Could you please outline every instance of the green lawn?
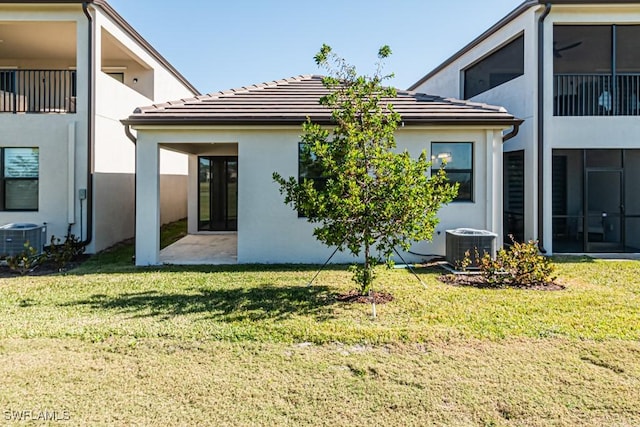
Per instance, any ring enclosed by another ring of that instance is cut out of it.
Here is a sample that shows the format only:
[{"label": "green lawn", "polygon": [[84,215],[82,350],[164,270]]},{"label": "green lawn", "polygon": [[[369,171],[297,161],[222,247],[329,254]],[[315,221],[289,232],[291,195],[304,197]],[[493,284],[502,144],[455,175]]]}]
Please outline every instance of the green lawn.
[{"label": "green lawn", "polygon": [[437,270],[419,270],[426,289],[406,270],[380,271],[379,289],[392,293],[396,300],[377,309],[378,319],[371,320],[371,306],[339,303],[335,296],[350,289],[350,274],[342,266],[322,272],[312,288],[305,286],[316,270],[310,266],[172,267],[138,269],[130,265],[131,249],[126,246],[98,256],[66,275],[0,279],[0,413],[9,424],[10,411],[68,411],[69,424],[204,425],[601,425],[640,426],[640,263],[636,261],[596,261],[586,258],[563,259],[558,265],[560,282],[568,287],[563,291],[496,290],[455,287],[437,282]]}]

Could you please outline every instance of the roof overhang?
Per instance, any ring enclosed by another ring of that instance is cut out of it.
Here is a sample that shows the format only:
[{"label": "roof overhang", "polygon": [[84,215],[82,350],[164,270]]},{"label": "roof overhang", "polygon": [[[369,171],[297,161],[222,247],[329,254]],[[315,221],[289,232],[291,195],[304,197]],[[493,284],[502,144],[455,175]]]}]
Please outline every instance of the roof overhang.
[{"label": "roof overhang", "polygon": [[[258,119],[253,120],[245,117],[236,119],[220,119],[189,117],[178,117],[174,118],[168,117],[157,118],[141,117],[139,118],[131,117],[120,121],[123,125],[132,127],[143,126],[147,127],[186,126],[301,126],[306,120],[299,117],[284,117],[270,120]],[[451,118],[415,119],[402,117],[401,121],[404,126],[449,126],[453,125],[468,126],[497,127],[504,127],[519,126],[524,120],[516,118],[510,119],[495,119]],[[321,125],[332,126],[337,123],[325,117],[316,118],[310,117],[311,121]]]}]

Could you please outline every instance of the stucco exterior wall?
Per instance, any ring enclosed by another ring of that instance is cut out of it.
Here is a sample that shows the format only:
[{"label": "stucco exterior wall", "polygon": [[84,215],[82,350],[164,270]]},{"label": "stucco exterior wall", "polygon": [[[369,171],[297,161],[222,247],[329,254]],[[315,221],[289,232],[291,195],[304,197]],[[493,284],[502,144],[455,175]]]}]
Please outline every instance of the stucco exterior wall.
[{"label": "stucco exterior wall", "polygon": [[[93,173],[93,203],[94,221],[93,240],[87,248],[87,252],[95,252],[126,238],[133,237],[134,223],[134,198],[135,146],[125,135],[120,119],[128,116],[136,107],[162,101],[194,96],[191,92],[141,46],[98,8],[90,7],[96,29],[93,44],[96,73],[93,77],[94,94],[93,137],[93,150],[90,168]],[[87,237],[88,200],[81,199],[79,192],[89,187],[87,176],[88,153],[89,47],[89,24],[80,4],[1,4],[0,9],[0,21],[55,22],[73,23],[76,29],[76,57],[72,59],[0,58],[0,65],[29,69],[77,69],[76,114],[0,114],[0,147],[39,147],[39,204],[37,212],[0,212],[0,225],[12,222],[47,223],[49,236],[64,236],[70,223],[72,232],[83,239]],[[173,195],[172,199],[164,198],[162,205],[162,220],[167,222],[186,217],[186,202],[187,156],[163,150],[161,157],[162,187],[167,189],[164,193]],[[140,63],[130,60],[126,64],[130,71],[127,83],[132,85],[135,77],[142,90],[137,91],[120,83],[101,71],[102,38],[105,33],[137,58]]]},{"label": "stucco exterior wall", "polygon": [[[263,135],[259,138],[244,138],[239,145],[239,186],[240,190],[239,207],[238,262],[262,262],[266,263],[289,262],[316,263],[325,261],[333,250],[317,242],[312,236],[313,226],[303,218],[298,218],[297,212],[283,203],[283,199],[271,177],[274,170],[285,176],[298,176],[298,152],[299,132],[294,131],[286,135],[276,134]],[[407,130],[397,133],[398,149],[408,149],[416,158],[423,149],[429,153],[431,142],[473,142],[475,151],[474,161],[475,187],[474,202],[453,203],[443,208],[439,216],[441,221],[431,242],[417,242],[412,249],[416,253],[444,255],[445,230],[462,226],[481,229],[492,228],[486,210],[486,188],[484,184],[487,172],[485,154],[486,138],[482,132],[468,132],[437,130],[428,132]],[[350,254],[337,254],[333,262],[349,262],[353,260]],[[407,259],[417,259],[408,254]]]},{"label": "stucco exterior wall", "polygon": [[88,29],[87,20],[80,7],[64,5],[52,5],[45,7],[26,5],[0,5],[0,21],[32,21],[73,22],[76,28],[76,48],[77,56],[72,62],[41,60],[37,59],[23,60],[5,58],[1,65],[25,68],[65,68],[77,66],[77,112],[73,114],[24,114],[0,113],[0,147],[39,147],[39,193],[38,212],[0,212],[0,225],[14,222],[47,223],[48,239],[53,235],[60,237],[66,236],[68,224],[73,223],[78,224],[71,231],[81,237],[79,224],[82,219],[80,215],[81,206],[86,215],[86,202],[80,201],[77,194],[79,188],[87,188],[86,169],[87,153],[87,124],[88,74],[86,65],[88,61]]},{"label": "stucco exterior wall", "polygon": [[[416,91],[456,97],[463,97],[463,70],[522,32],[525,36],[525,75],[478,95],[470,100],[504,106],[510,113],[525,120],[517,137],[504,144],[504,151],[525,150],[525,239],[537,238],[537,116],[538,19],[543,10],[542,6],[531,8],[419,86]],[[553,115],[553,24],[640,24],[640,5],[601,5],[553,5],[550,13],[544,22],[544,118],[544,189],[552,189],[551,163],[553,149],[577,149],[636,148],[640,147],[637,137],[640,131],[640,123],[636,117],[557,117]],[[545,191],[543,204],[544,210],[544,240],[547,251],[553,254],[552,239],[552,191]]]},{"label": "stucco exterior wall", "polygon": [[[194,146],[201,145],[208,148],[197,153],[208,155],[233,155],[237,145],[238,165],[238,263],[323,263],[333,250],[317,242],[312,234],[313,226],[283,202],[283,198],[271,177],[274,170],[285,176],[298,176],[298,147],[300,128],[220,129],[197,130],[193,129],[156,131],[148,129],[138,131],[138,211],[136,261],[139,265],[156,264],[158,260],[157,231],[159,220],[156,210],[161,198],[158,192],[157,160],[159,144],[185,144],[185,149],[194,150]],[[415,252],[427,254],[444,254],[445,229],[467,227],[486,229],[501,233],[502,215],[502,190],[500,177],[502,172],[501,130],[485,129],[404,129],[397,132],[398,149],[407,148],[416,158],[422,150],[430,150],[431,142],[474,142],[474,202],[453,203],[442,209],[439,216],[441,221],[432,242],[417,242],[413,248]],[[197,233],[197,155],[190,156],[189,195],[189,232]],[[348,262],[353,260],[349,254],[338,254],[332,262]],[[225,150],[216,152],[216,144],[225,144]],[[416,260],[421,258],[405,254],[407,260]],[[141,162],[141,155],[148,160]]]},{"label": "stucco exterior wall", "polygon": [[160,177],[160,184],[161,204],[160,221],[161,225],[182,219],[187,218],[187,199],[188,179],[188,175],[178,175],[162,174]]},{"label": "stucco exterior wall", "polygon": [[114,173],[94,173],[94,193],[99,196],[94,199],[95,231],[94,237],[95,247],[100,249],[109,247],[118,242],[133,236],[134,201],[134,192],[135,178],[134,174]]},{"label": "stucco exterior wall", "polygon": [[464,95],[464,70],[523,33],[524,35],[524,75],[477,95],[469,100],[473,101],[502,106],[515,116],[524,120],[516,137],[506,142],[503,146],[504,152],[525,150],[525,239],[534,239],[537,234],[536,218],[532,213],[537,210],[537,183],[534,173],[537,169],[537,130],[536,126],[537,108],[537,19],[543,7],[531,9],[514,20],[453,62],[418,87],[415,91],[463,99]]},{"label": "stucco exterior wall", "polygon": [[[133,237],[134,233],[135,203],[135,175],[122,173],[96,173],[94,177],[94,189],[97,194],[117,194],[113,197],[100,197],[95,200],[96,230],[95,241],[96,247],[108,247],[126,238]],[[170,175],[164,174],[160,176],[161,200],[160,225],[186,218],[187,214],[187,175]]]},{"label": "stucco exterior wall", "polygon": [[[135,146],[126,136],[120,120],[130,114],[138,107],[168,100],[194,96],[191,92],[142,47],[106,15],[96,13],[95,93],[94,184],[95,240],[93,250],[100,250],[124,239],[133,237],[135,216],[134,203]],[[160,166],[163,194],[172,194],[172,198],[164,197],[161,204],[161,224],[186,217],[187,210],[186,198],[187,155],[162,150],[160,154]],[[101,51],[103,44],[108,42],[105,38],[113,38],[133,55],[137,60],[128,60],[124,63],[102,63]],[[125,85],[102,72],[103,67],[125,66]]]},{"label": "stucco exterior wall", "polygon": [[[95,149],[94,164],[96,184],[98,189],[98,180],[102,181],[99,188],[106,190],[115,185],[122,185],[122,191],[96,191],[95,213],[96,217],[96,251],[127,238],[133,237],[135,195],[133,188],[135,169],[135,146],[126,136],[120,120],[133,112],[136,107],[193,96],[191,92],[157,61],[106,16],[99,13],[96,18],[96,90]],[[173,194],[172,198],[164,197],[161,203],[161,224],[186,217],[187,209],[186,177],[188,172],[187,155],[161,149],[160,158],[163,194]],[[102,65],[100,51],[106,37],[111,37],[132,53],[141,63],[131,60],[123,64],[111,62]],[[133,88],[119,82],[101,71],[104,67],[119,66],[125,66],[125,82]],[[112,206],[123,206],[114,216],[110,214]]]},{"label": "stucco exterior wall", "polygon": [[69,175],[70,151],[73,158],[80,157],[73,148],[77,142],[77,129],[83,127],[76,120],[75,115],[54,116],[50,115],[26,115],[0,114],[0,147],[39,147],[39,194],[38,211],[25,212],[21,211],[17,212],[5,211],[0,212],[0,223],[26,222],[38,224],[47,223],[48,236],[54,235],[60,237],[65,236],[70,220],[79,220],[79,205],[75,203],[74,177]]}]

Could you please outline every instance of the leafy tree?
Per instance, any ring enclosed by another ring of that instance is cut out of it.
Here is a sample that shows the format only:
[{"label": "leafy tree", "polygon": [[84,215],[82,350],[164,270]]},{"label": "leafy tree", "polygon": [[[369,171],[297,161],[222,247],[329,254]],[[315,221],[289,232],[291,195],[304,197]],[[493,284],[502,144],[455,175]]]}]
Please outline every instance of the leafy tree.
[{"label": "leafy tree", "polygon": [[396,89],[381,84],[393,75],[382,75],[383,61],[392,53],[388,46],[380,47],[376,73],[371,77],[357,75],[355,68],[333,53],[329,46],[324,45],[314,59],[318,66],[327,70],[329,74],[322,82],[331,92],[320,99],[320,104],[330,108],[335,126],[331,129],[308,120],[304,123],[300,158],[305,171],[323,178],[315,180],[303,177],[300,181],[293,177],[285,179],[277,173],[272,174],[287,204],[291,204],[312,223],[318,224],[313,235],[324,244],[337,247],[341,251],[347,250],[355,256],[364,255],[364,265],[354,265],[354,279],[363,295],[370,294],[376,265],[383,261],[391,266],[393,252],[398,247],[407,250],[413,241],[430,240],[438,221],[437,212],[441,205],[450,202],[457,194],[457,186],[448,183],[443,170],[432,176],[428,176],[430,164],[425,151],[416,160],[406,151],[396,152],[395,132],[402,119],[389,101],[396,96]]}]

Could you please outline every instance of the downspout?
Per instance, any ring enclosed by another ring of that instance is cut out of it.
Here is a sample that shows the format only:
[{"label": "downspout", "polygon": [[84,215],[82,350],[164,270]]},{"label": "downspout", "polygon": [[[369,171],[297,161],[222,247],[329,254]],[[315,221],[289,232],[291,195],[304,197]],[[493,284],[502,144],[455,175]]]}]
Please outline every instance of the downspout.
[{"label": "downspout", "polygon": [[137,146],[137,139],[131,132],[130,124],[129,126],[128,124],[124,126],[126,137],[127,135],[128,139],[132,141],[135,147],[136,144]]},{"label": "downspout", "polygon": [[88,38],[88,87],[87,110],[87,183],[87,238],[81,242],[81,245],[86,246],[92,242],[93,234],[93,138],[93,86],[94,64],[93,56],[94,56],[93,42],[95,29],[93,19],[88,10],[89,2],[84,1],[82,5],[83,11],[88,20],[89,25]]},{"label": "downspout", "polygon": [[552,3],[547,3],[543,12],[538,21],[538,85],[537,126],[538,142],[537,146],[538,150],[537,181],[537,189],[538,213],[537,217],[538,233],[538,245],[539,251],[543,254],[547,252],[544,246],[544,150],[544,21],[551,11]]},{"label": "downspout", "polygon": [[512,130],[509,132],[503,135],[503,143],[504,143],[518,135],[520,128],[520,124],[522,123],[516,123],[515,125],[514,123]]}]

